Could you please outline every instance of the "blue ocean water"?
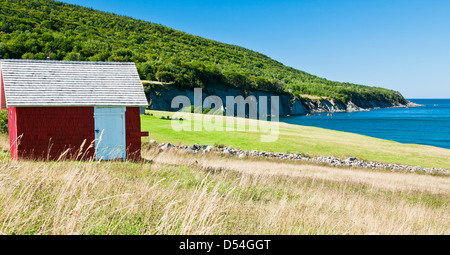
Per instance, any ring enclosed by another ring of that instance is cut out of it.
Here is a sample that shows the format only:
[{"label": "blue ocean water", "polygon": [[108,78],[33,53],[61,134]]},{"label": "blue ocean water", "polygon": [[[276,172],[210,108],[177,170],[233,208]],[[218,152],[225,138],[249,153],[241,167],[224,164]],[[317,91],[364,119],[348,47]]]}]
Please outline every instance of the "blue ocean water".
[{"label": "blue ocean water", "polygon": [[425,105],[420,107],[377,109],[377,110],[354,112],[334,113],[330,116],[326,113],[318,113],[311,116],[281,117],[279,121],[294,124],[319,127],[329,129],[349,132],[406,143],[412,143],[436,146],[450,149],[450,99],[408,99],[417,104]]}]

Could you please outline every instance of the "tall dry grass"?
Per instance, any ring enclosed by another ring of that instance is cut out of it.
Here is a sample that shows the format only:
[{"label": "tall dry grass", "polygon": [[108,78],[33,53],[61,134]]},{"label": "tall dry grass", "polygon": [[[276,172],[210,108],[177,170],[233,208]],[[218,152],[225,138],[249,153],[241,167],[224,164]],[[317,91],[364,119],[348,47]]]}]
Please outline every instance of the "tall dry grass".
[{"label": "tall dry grass", "polygon": [[187,192],[179,187],[177,181],[167,185],[163,177],[151,173],[160,171],[164,166],[127,163],[107,162],[69,162],[47,163],[25,162],[2,162],[0,170],[0,232],[6,234],[69,234],[73,233],[86,234],[212,234],[220,227],[224,198],[214,190],[208,191],[209,186],[207,178]]},{"label": "tall dry grass", "polygon": [[431,176],[350,169],[328,168],[320,166],[261,161],[241,160],[214,156],[180,154],[172,151],[162,153],[154,150],[147,150],[142,153],[148,161],[137,163],[123,162],[71,161],[47,162],[19,161],[15,162],[4,158],[0,164],[0,231],[4,234],[227,234],[362,234],[369,233],[392,234],[449,234],[449,178],[444,176]]},{"label": "tall dry grass", "polygon": [[0,133],[0,151],[3,153],[5,153],[9,152],[10,144],[9,140],[9,136],[6,134]]},{"label": "tall dry grass", "polygon": [[243,160],[213,155],[197,155],[149,150],[143,154],[158,163],[181,165],[188,165],[216,175],[219,183],[232,181],[228,185],[236,188],[235,198],[236,206],[229,207],[227,233],[242,234],[361,234],[369,233],[390,234],[448,234],[450,229],[449,199],[450,195],[450,178],[446,176],[437,176],[359,169],[337,168],[300,163],[289,163],[261,160]]}]

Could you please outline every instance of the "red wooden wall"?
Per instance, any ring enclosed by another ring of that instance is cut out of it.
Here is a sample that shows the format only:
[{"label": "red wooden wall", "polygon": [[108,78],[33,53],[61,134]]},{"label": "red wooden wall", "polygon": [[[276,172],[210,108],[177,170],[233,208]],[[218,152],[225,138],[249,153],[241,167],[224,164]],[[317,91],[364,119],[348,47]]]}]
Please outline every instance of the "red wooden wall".
[{"label": "red wooden wall", "polygon": [[126,124],[125,122],[126,130],[126,135],[127,157],[128,160],[141,160],[141,136],[148,136],[148,132],[141,132],[140,117],[140,107],[128,107],[125,114]]},{"label": "red wooden wall", "polygon": [[0,71],[0,94],[1,92],[0,97],[0,110],[2,110],[6,109],[6,104],[5,93],[4,89],[3,78],[1,70]]},{"label": "red wooden wall", "polygon": [[[18,145],[17,158],[24,158],[50,160],[56,160],[65,151],[70,148],[70,150],[67,154],[67,158],[77,158],[81,144],[86,140],[83,150],[84,152],[90,144],[95,139],[94,132],[94,107],[15,107],[16,131],[12,133],[10,132],[10,140],[16,140],[11,136],[15,132],[18,138]],[[93,156],[95,151],[94,147],[86,151],[86,158]]]},{"label": "red wooden wall", "polygon": [[[57,160],[63,152],[70,148],[66,156],[68,159],[80,159],[79,153],[81,144],[85,141],[82,152],[83,158],[88,159],[94,156],[95,150],[95,144],[90,148],[88,148],[95,138],[94,132],[95,128],[94,117],[94,107],[8,107],[9,120],[11,153],[11,159],[25,158],[47,160]],[[141,147],[141,137],[144,133],[140,132],[140,120],[139,107],[128,107],[125,116],[127,155],[127,159],[132,160],[139,160],[141,157],[140,151]]]},{"label": "red wooden wall", "polygon": [[17,146],[18,140],[17,133],[16,114],[16,107],[9,107],[8,110],[8,128],[9,132],[10,148],[10,153],[11,159],[16,160],[18,159],[18,150]]}]

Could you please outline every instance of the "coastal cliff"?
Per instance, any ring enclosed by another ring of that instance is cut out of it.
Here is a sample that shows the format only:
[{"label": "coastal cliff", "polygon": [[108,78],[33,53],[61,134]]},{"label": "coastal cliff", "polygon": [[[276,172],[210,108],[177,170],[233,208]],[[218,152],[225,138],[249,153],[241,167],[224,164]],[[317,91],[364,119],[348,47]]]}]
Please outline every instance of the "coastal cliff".
[{"label": "coastal cliff", "polygon": [[[237,88],[231,88],[222,87],[218,88],[211,88],[203,89],[202,94],[202,100],[211,95],[218,96],[225,104],[227,96],[242,96],[245,98],[249,96],[254,96],[258,101],[260,97],[265,96],[270,100],[271,96],[279,96],[279,116],[288,116],[303,115],[321,112],[335,112],[356,111],[394,107],[413,107],[417,105],[405,99],[403,102],[392,102],[387,99],[372,100],[368,101],[355,96],[345,103],[338,100],[325,98],[299,98],[287,93],[278,94],[255,90],[247,91]],[[149,109],[167,111],[176,111],[180,109],[170,107],[172,100],[177,96],[182,95],[188,97],[192,104],[194,104],[194,93],[193,89],[188,89],[184,90],[165,85],[154,85],[146,89],[146,94],[150,104]]]}]

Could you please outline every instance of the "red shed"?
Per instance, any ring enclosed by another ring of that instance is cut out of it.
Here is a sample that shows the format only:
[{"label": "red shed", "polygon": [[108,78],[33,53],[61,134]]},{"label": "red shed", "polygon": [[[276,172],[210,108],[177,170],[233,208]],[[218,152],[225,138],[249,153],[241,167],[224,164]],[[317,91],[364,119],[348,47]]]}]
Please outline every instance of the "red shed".
[{"label": "red shed", "polygon": [[8,118],[11,158],[16,160],[22,158],[56,160],[63,154],[70,158],[85,159],[94,157],[101,160],[127,159],[140,160],[141,137],[149,134],[140,130],[140,107],[148,105],[141,82],[134,63],[100,62],[17,60],[0,60],[1,84],[1,109],[8,109]]}]

